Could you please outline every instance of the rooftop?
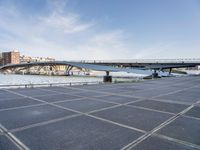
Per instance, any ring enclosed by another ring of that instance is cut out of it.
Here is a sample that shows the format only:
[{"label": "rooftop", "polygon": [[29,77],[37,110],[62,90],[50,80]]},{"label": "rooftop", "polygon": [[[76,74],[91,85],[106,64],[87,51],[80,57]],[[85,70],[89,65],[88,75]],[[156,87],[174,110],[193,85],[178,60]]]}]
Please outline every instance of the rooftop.
[{"label": "rooftop", "polygon": [[156,80],[150,80],[145,82],[135,83],[107,84],[94,85],[53,87],[30,88],[18,89],[0,89],[0,150],[12,150],[19,149],[56,150],[65,149],[70,150],[85,149],[110,149],[153,150],[195,150],[200,149],[200,77],[191,76],[189,77],[178,77],[164,78]]}]

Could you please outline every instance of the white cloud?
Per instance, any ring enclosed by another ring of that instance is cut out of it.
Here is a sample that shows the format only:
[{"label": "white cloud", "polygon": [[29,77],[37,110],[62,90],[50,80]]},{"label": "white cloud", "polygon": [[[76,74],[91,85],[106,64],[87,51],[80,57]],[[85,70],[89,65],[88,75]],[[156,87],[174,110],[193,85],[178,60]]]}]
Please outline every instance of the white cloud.
[{"label": "white cloud", "polygon": [[150,58],[154,58],[159,59],[159,57],[166,58],[165,55],[166,57],[166,52],[168,53],[170,51],[170,47],[174,46],[173,45],[172,43],[168,44],[164,43],[155,43],[157,44],[152,44],[150,47],[142,49],[136,53],[134,58],[137,59]]},{"label": "white cloud", "polygon": [[38,55],[55,57],[59,59],[105,59],[114,58],[122,56],[123,50],[125,54],[125,51],[123,37],[124,32],[121,30],[112,30],[100,31],[96,28],[101,28],[94,21],[90,22],[85,22],[81,20],[81,15],[73,13],[64,11],[64,6],[68,3],[61,1],[49,1],[49,8],[55,10],[44,16],[40,15],[32,19],[28,18],[24,18],[24,15],[13,5],[7,7],[3,7],[4,11],[1,11],[0,18],[0,30],[5,30],[5,35],[0,41],[1,43],[0,48],[6,50],[15,48],[19,49],[23,53],[29,55],[40,56]]},{"label": "white cloud", "polygon": [[49,8],[49,10],[53,11],[55,14],[55,12],[58,13],[63,13],[64,9],[68,2],[68,0],[46,0],[47,4]]},{"label": "white cloud", "polygon": [[55,29],[55,30],[63,32],[67,34],[68,33],[75,33],[85,31],[91,28],[94,24],[92,23],[83,23],[80,21],[80,17],[78,15],[70,13],[71,14],[64,15],[56,13],[54,13],[51,15],[46,17],[42,17],[40,18],[40,22],[42,22],[48,27]]},{"label": "white cloud", "polygon": [[82,22],[80,17],[78,14],[66,12],[64,10],[68,2],[68,0],[47,0],[48,6],[51,13],[46,16],[44,16],[40,17],[39,21],[45,25],[59,31],[66,33],[75,33],[84,31],[89,29],[95,24],[91,22],[87,23]]},{"label": "white cloud", "polygon": [[86,42],[76,48],[80,51],[86,51],[88,55],[87,56],[88,59],[108,59],[125,57],[126,52],[128,51],[125,47],[123,39],[123,34],[125,33],[121,30],[117,30],[113,31],[108,31],[103,33],[99,33],[94,35],[90,38],[88,38],[87,42]]},{"label": "white cloud", "polygon": [[[174,43],[166,44],[158,41],[157,43],[152,43],[146,46],[135,43],[133,36],[128,34],[125,30],[119,29],[108,29],[102,28],[100,24],[93,21],[83,21],[81,15],[63,10],[67,4],[67,1],[59,0],[48,0],[48,5],[50,10],[48,14],[35,16],[32,18],[26,18],[14,5],[4,6],[0,6],[0,50],[19,49],[22,54],[34,56],[38,56],[53,57],[64,60],[93,59],[112,59],[151,58],[160,57],[164,58],[172,56],[175,50],[170,48],[174,46]],[[134,35],[136,39],[138,36]]]}]

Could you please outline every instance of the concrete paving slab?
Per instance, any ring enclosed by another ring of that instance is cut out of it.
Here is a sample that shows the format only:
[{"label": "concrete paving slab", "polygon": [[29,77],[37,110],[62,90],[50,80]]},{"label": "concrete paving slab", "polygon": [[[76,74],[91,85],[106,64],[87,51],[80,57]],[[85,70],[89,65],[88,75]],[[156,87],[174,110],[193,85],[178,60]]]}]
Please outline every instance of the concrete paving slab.
[{"label": "concrete paving slab", "polygon": [[0,94],[0,101],[3,100],[8,99],[12,99],[23,98],[23,97],[15,94],[9,93],[4,93],[6,94],[2,93],[4,94]]},{"label": "concrete paving slab", "polygon": [[167,112],[174,113],[178,113],[182,111],[188,107],[190,106],[188,105],[187,105],[172,103],[165,102],[150,100],[142,100],[144,101],[134,102],[128,105],[138,106],[148,108],[157,110]]},{"label": "concrete paving slab", "polygon": [[108,95],[106,94],[97,92],[89,91],[83,91],[85,92],[76,93],[73,95],[84,97],[98,97]]},{"label": "concrete paving slab", "polygon": [[5,93],[5,91],[0,89],[0,94]]},{"label": "concrete paving slab", "polygon": [[194,107],[186,113],[185,114],[185,115],[198,118],[200,119],[200,107],[194,106],[196,107]]},{"label": "concrete paving slab", "polygon": [[125,94],[129,95],[136,96],[136,97],[149,98],[157,96],[161,94],[163,94],[168,93],[173,91],[175,90],[168,88],[164,88],[164,89],[157,87],[159,88],[154,87],[155,89],[144,90],[140,90],[132,92],[128,92]]},{"label": "concrete paving slab", "polygon": [[171,117],[173,116],[169,114],[168,114],[151,111],[137,108],[133,108],[125,106],[120,106],[122,107],[113,108],[111,109],[98,112],[91,114],[102,118],[103,118],[119,123],[123,124],[140,129],[147,131],[149,131],[151,130]]},{"label": "concrete paving slab", "polygon": [[66,94],[71,93],[82,92],[82,90],[76,89],[75,88],[71,89],[70,87],[66,87],[60,86],[62,87],[50,87],[42,88],[42,89],[56,91],[57,92],[61,92]]},{"label": "concrete paving slab", "polygon": [[103,96],[96,99],[100,100],[105,101],[118,103],[122,104],[134,101],[138,100],[138,98],[130,97],[123,96],[113,95],[109,95],[107,96]]},{"label": "concrete paving slab", "polygon": [[88,117],[80,116],[82,117],[77,117],[65,120],[50,124],[29,129],[14,133],[17,137],[31,149],[38,150],[61,150],[65,149],[72,150],[83,150],[90,149],[101,150],[105,149],[114,150],[119,149],[137,138],[142,135],[142,133],[115,125],[98,120]]},{"label": "concrete paving slab", "polygon": [[50,95],[42,96],[38,96],[34,97],[34,96],[32,97],[48,102],[53,102],[62,101],[67,100],[65,101],[70,100],[72,100],[82,98],[80,96],[65,94],[57,94],[55,95]]},{"label": "concrete paving slab", "polygon": [[44,105],[40,106],[37,106],[26,108],[17,109],[13,110],[4,111],[0,113],[0,122],[5,128],[10,129],[20,128],[21,127],[37,123],[54,119],[71,115],[76,114],[73,112],[69,111],[52,106],[48,105]]},{"label": "concrete paving slab", "polygon": [[197,102],[199,100],[199,96],[197,95],[189,94],[184,91],[183,91],[176,93],[162,96],[158,97],[157,98],[157,99],[162,100],[162,99],[165,100],[165,99],[167,100],[171,100],[181,102],[186,102],[191,104]]},{"label": "concrete paving slab", "polygon": [[164,135],[177,139],[188,142],[198,145],[200,145],[200,120],[193,119],[185,117],[180,117],[165,127],[161,129],[158,133]]},{"label": "concrete paving slab", "polygon": [[68,108],[82,112],[87,112],[97,110],[103,108],[114,106],[115,104],[108,103],[99,101],[86,99],[81,99],[83,100],[70,101],[66,102],[56,103],[58,105]]},{"label": "concrete paving slab", "polygon": [[191,88],[186,90],[187,93],[191,93],[197,95],[195,94],[200,94],[199,91],[200,90],[199,87],[194,87],[196,88]]},{"label": "concrete paving slab", "polygon": [[108,89],[112,88],[112,85],[106,84],[99,84],[101,85],[97,84],[98,85],[94,84],[96,85],[87,85],[73,86],[73,90],[75,88],[77,90],[81,89],[86,90],[84,89],[91,90],[95,90]]},{"label": "concrete paving slab", "polygon": [[11,89],[9,90],[23,95],[30,96],[35,96],[44,95],[48,95],[57,94],[54,92],[50,91],[42,90],[38,88],[22,88],[24,89],[20,88],[22,89]]},{"label": "concrete paving slab", "polygon": [[23,98],[21,99],[8,99],[0,100],[0,110],[3,109],[12,108],[16,107],[25,106],[37,104],[40,104],[41,102],[33,100],[29,98]]},{"label": "concrete paving slab", "polygon": [[107,93],[114,93],[112,94],[118,93],[129,92],[133,92],[139,89],[127,88],[114,88],[106,89],[107,88],[99,90]]},{"label": "concrete paving slab", "polygon": [[5,136],[0,135],[0,150],[19,150],[19,148],[10,140]]},{"label": "concrete paving slab", "polygon": [[156,137],[152,136],[148,138],[137,145],[130,150],[199,150],[196,148],[192,147],[181,144],[171,141],[164,139],[163,139]]},{"label": "concrete paving slab", "polygon": [[4,90],[0,90],[0,94],[7,94],[10,93]]}]

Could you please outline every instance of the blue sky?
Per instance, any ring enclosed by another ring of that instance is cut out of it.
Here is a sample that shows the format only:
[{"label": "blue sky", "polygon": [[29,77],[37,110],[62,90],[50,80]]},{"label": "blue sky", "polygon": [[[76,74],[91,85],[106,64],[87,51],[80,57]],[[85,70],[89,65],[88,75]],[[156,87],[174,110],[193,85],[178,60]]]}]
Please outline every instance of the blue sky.
[{"label": "blue sky", "polygon": [[5,51],[13,49],[18,49],[23,55],[35,56],[54,57],[61,60],[96,59],[131,59],[164,58],[200,58],[200,0],[0,0],[0,51]]}]

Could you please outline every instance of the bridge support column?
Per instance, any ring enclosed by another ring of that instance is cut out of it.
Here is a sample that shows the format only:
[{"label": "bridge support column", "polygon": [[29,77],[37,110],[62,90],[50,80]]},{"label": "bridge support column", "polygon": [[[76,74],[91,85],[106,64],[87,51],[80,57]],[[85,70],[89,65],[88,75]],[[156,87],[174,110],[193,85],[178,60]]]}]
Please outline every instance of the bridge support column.
[{"label": "bridge support column", "polygon": [[73,73],[70,74],[70,72],[73,68],[73,66],[67,66],[66,69],[66,73],[65,71],[66,75],[67,76],[73,75]]},{"label": "bridge support column", "polygon": [[111,83],[112,81],[112,76],[109,75],[109,71],[106,71],[106,76],[104,76],[103,81],[105,83]]},{"label": "bridge support column", "polygon": [[152,74],[152,78],[159,78],[158,74],[155,69],[154,72]]},{"label": "bridge support column", "polygon": [[169,70],[169,75],[171,75],[172,69],[171,67]]}]

